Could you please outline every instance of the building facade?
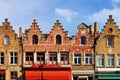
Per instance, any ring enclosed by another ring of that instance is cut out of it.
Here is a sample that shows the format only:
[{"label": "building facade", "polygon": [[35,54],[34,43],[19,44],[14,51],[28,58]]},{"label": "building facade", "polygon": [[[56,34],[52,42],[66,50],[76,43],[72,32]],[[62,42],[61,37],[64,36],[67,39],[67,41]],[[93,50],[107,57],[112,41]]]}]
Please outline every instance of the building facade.
[{"label": "building facade", "polygon": [[106,25],[105,25],[103,30],[102,31],[99,36],[95,37],[97,38],[96,40],[95,55],[96,59],[95,62],[96,63],[95,68],[95,74],[96,80],[120,80],[120,75],[119,77],[120,73],[120,44],[119,46],[120,40],[120,29],[119,31],[118,27],[114,21],[114,19],[112,19],[112,15],[110,15],[108,20],[107,21]]},{"label": "building facade", "polygon": [[73,57],[71,65],[72,69],[72,74],[73,80],[93,80],[94,78],[94,46],[93,48],[94,38],[93,33],[94,33],[92,29],[92,28],[91,24],[90,26],[88,26],[84,23],[80,24],[77,28],[77,31],[76,35],[72,37],[72,42],[71,40],[72,44],[71,42],[72,51],[71,49],[72,53],[71,52],[72,56],[72,59]]},{"label": "building facade", "polygon": [[25,80],[71,80],[71,69],[70,62],[71,64],[70,50],[70,40],[67,34],[67,31],[65,31],[59,22],[59,20],[57,20],[52,29],[50,33],[51,34],[42,34],[38,25],[37,24],[36,20],[34,20],[30,28],[25,31],[24,38],[24,42],[23,46],[24,52],[23,59],[24,77]]},{"label": "building facade", "polygon": [[1,27],[0,25],[0,80],[23,80],[22,77],[22,46],[21,48],[20,40],[15,32],[12,28],[12,27],[8,21],[8,19],[5,19],[5,23],[4,21]]},{"label": "building facade", "polygon": [[0,80],[120,80],[120,49],[120,30],[112,18],[112,15],[110,15],[109,18],[106,23],[100,34],[98,32],[98,23],[96,22],[94,23],[94,27],[90,25],[89,26],[84,23],[81,23],[77,28],[76,34],[72,37],[68,36],[68,31],[65,31],[59,20],[56,20],[56,21],[51,30],[49,34],[43,34],[38,25],[36,21],[37,20],[33,20],[31,27],[28,29],[27,28],[23,34],[22,29],[21,27],[19,30],[19,38],[8,21],[8,19],[5,19],[5,20],[0,28]]}]

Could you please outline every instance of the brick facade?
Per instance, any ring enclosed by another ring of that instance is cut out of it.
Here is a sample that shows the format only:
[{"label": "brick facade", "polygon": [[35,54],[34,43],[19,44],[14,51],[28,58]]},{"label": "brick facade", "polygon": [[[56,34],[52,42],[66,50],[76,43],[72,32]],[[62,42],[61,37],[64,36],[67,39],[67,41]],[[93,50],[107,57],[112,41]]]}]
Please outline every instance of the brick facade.
[{"label": "brick facade", "polygon": [[[94,80],[94,78],[97,80],[102,79],[104,80],[105,78],[109,80],[109,76],[111,75],[115,76],[119,79],[120,65],[120,47],[118,44],[120,41],[120,34],[119,36],[120,31],[118,28],[111,15],[110,15],[104,28],[101,32],[102,33],[98,33],[98,23],[96,22],[95,21],[94,26],[89,25],[89,26],[84,23],[81,23],[77,28],[76,34],[72,37],[68,36],[68,31],[65,31],[59,20],[56,20],[56,21],[51,30],[49,34],[43,34],[36,21],[34,19],[30,28],[25,30],[25,32],[22,32],[22,28],[19,29],[19,38],[17,35],[10,24],[6,18],[4,23],[0,27],[0,77],[1,75],[3,80],[8,80],[13,77],[12,76],[12,75],[17,76],[17,80],[24,80],[24,79],[28,80],[33,78],[34,79],[43,79],[47,80],[50,76],[52,80],[55,80],[59,78],[59,79],[64,80],[63,77],[64,75],[65,80],[79,80],[83,79],[88,80]],[[113,77],[111,78],[115,79],[117,78]]]},{"label": "brick facade", "polygon": [[[10,80],[12,76],[12,74],[10,73],[15,72],[17,73],[16,77],[18,77],[15,79],[22,80],[22,48],[20,44],[20,41],[17,35],[14,30],[13,30],[11,25],[10,24],[6,18],[4,23],[3,21],[2,27],[1,25],[0,28],[0,53],[3,53],[4,58],[3,61],[4,60],[3,64],[0,62],[1,64],[0,65],[0,72],[3,70],[6,71],[2,74],[4,74],[4,77],[5,78],[1,77],[3,76],[3,75],[0,74],[1,78],[0,79],[2,80],[2,79],[5,80]],[[16,57],[18,59],[15,59],[15,55]],[[1,58],[0,58],[1,59],[0,61],[2,60],[3,59]],[[17,54],[14,54],[15,53]]]}]

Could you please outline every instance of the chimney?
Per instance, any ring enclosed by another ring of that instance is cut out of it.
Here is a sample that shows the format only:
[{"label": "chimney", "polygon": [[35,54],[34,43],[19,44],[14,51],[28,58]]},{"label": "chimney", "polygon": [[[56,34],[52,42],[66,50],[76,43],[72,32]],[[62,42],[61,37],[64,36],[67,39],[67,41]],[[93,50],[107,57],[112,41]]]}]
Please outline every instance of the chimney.
[{"label": "chimney", "polygon": [[22,28],[20,26],[19,31],[19,37],[22,37]]},{"label": "chimney", "polygon": [[94,22],[94,33],[98,33],[98,22]]},{"label": "chimney", "polygon": [[93,32],[92,27],[92,25],[89,25],[89,30],[91,34]]}]

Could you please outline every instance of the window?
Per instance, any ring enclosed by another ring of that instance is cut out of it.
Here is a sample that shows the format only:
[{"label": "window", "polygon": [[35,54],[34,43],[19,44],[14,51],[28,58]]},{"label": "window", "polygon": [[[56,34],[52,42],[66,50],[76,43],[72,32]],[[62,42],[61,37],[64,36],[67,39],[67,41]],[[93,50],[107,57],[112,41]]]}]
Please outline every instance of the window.
[{"label": "window", "polygon": [[17,80],[17,71],[12,71],[11,74],[11,80]]},{"label": "window", "polygon": [[45,58],[44,54],[46,53],[43,52],[38,52],[37,55],[37,64],[44,64],[45,62]]},{"label": "window", "polygon": [[1,74],[0,72],[0,80],[5,80],[5,74]]},{"label": "window", "polygon": [[118,66],[120,66],[120,55],[118,55],[118,61],[117,59],[118,63]]},{"label": "window", "polygon": [[30,65],[33,64],[33,60],[34,60],[33,56],[33,52],[27,52],[26,55],[26,64]]},{"label": "window", "polygon": [[0,80],[5,80],[5,70],[0,70]]},{"label": "window", "polygon": [[86,37],[81,37],[81,45],[86,45]]},{"label": "window", "polygon": [[17,52],[10,52],[10,64],[14,64],[12,65],[17,64],[18,64],[18,56]]},{"label": "window", "polygon": [[108,47],[114,47],[114,38],[112,37],[108,37],[107,44],[108,42],[107,46],[108,44]]},{"label": "window", "polygon": [[57,64],[57,54],[55,53],[50,53],[49,56],[50,64]]},{"label": "window", "polygon": [[85,64],[89,65],[92,64],[92,54],[85,54]]},{"label": "window", "polygon": [[0,52],[0,65],[3,65],[4,63],[4,53],[2,52]]},{"label": "window", "polygon": [[108,66],[114,66],[114,55],[108,55]]},{"label": "window", "polygon": [[104,55],[97,55],[97,66],[103,66],[104,64]]},{"label": "window", "polygon": [[4,38],[4,44],[7,45],[9,44],[9,38],[10,37],[6,36]]},{"label": "window", "polygon": [[38,44],[38,36],[37,35],[33,35],[33,44]]},{"label": "window", "polygon": [[61,53],[61,64],[68,64],[69,60],[68,62],[69,55],[68,57],[68,53]]},{"label": "window", "polygon": [[74,54],[74,64],[81,64],[81,54]]},{"label": "window", "polygon": [[56,44],[59,45],[60,45],[62,41],[61,42],[61,37],[62,36],[58,35],[56,37]]}]

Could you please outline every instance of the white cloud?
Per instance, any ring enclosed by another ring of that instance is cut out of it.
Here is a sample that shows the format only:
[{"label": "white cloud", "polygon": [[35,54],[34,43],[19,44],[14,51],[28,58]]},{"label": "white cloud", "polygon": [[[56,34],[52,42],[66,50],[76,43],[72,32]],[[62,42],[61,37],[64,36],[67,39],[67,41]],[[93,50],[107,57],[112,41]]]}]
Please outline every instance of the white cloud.
[{"label": "white cloud", "polygon": [[106,18],[107,20],[109,15],[113,15],[114,18],[116,22],[120,22],[120,8],[114,8],[112,9],[104,9],[91,15],[92,16],[88,16],[88,19],[91,21],[98,21],[99,23],[104,24],[106,22]]},{"label": "white cloud", "polygon": [[112,0],[113,3],[120,3],[120,0]]},{"label": "white cloud", "polygon": [[61,16],[65,17],[68,22],[71,22],[72,20],[72,18],[73,16],[78,14],[78,13],[69,9],[64,9],[56,8],[55,11],[56,14]]}]

